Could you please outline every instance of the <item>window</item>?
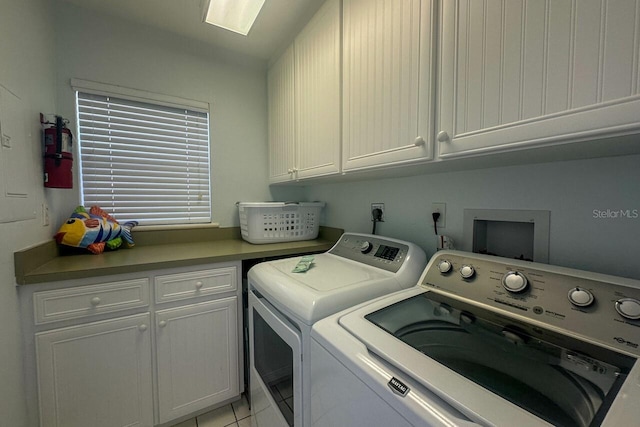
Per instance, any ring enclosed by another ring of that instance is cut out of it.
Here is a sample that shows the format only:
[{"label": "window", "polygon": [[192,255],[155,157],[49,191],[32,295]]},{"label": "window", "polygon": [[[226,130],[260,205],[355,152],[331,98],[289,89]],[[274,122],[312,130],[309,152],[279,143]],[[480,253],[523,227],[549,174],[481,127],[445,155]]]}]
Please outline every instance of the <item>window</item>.
[{"label": "window", "polygon": [[[77,109],[81,191],[82,203],[86,206],[98,205],[121,222],[135,220],[142,225],[201,223],[211,223],[211,214],[209,150],[209,124],[208,103],[205,109],[177,105],[173,102],[157,102],[135,96],[110,95],[102,90],[88,90],[78,87],[72,83],[77,93]],[[135,94],[139,91],[126,90]]]}]

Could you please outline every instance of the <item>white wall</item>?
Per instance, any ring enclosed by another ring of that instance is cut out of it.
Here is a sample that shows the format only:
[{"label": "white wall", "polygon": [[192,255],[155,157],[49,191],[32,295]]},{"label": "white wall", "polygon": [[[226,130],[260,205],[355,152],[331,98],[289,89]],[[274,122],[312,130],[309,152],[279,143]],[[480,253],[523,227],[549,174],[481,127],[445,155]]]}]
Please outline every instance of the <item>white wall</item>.
[{"label": "white wall", "polygon": [[[239,225],[235,201],[257,201],[284,198],[290,190],[279,190],[272,197],[267,182],[267,143],[266,64],[172,34],[107,16],[99,16],[90,11],[58,1],[56,17],[57,78],[60,114],[75,121],[75,98],[69,82],[71,78],[78,78],[207,102],[211,105],[211,131],[213,219],[225,227]],[[53,190],[52,209],[56,224],[60,224],[79,203],[78,184],[74,190]]]},{"label": "white wall", "polygon": [[640,279],[640,218],[594,218],[594,210],[640,210],[640,156],[626,156],[542,164],[434,174],[411,177],[336,184],[315,185],[307,187],[305,194],[309,200],[327,201],[324,225],[340,227],[350,231],[371,232],[370,203],[385,202],[386,222],[378,224],[378,233],[415,242],[424,248],[428,255],[433,255],[436,247],[430,209],[432,202],[446,202],[446,228],[438,231],[450,236],[459,244],[463,238],[463,210],[467,208],[488,209],[526,209],[551,211],[550,226],[550,263],[564,266]]},{"label": "white wall", "polygon": [[[33,146],[27,161],[34,166],[28,173],[32,174],[34,185],[29,191],[39,207],[45,199],[42,183],[41,137],[38,112],[53,111],[55,103],[54,54],[52,11],[48,0],[0,0],[0,83],[20,97],[29,111],[30,134],[28,143]],[[23,375],[23,354],[18,295],[15,280],[13,252],[50,238],[52,234],[51,227],[41,227],[42,217],[32,220],[0,224],[0,424],[15,427],[28,426]]]}]

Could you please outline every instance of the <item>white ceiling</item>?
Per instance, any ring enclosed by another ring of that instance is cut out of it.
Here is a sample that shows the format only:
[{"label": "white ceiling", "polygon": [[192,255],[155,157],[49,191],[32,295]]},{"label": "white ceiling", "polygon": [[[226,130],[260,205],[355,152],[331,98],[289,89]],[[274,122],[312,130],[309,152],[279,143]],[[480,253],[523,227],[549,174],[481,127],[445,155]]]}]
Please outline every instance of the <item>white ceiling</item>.
[{"label": "white ceiling", "polygon": [[204,9],[207,0],[61,0],[94,11],[100,14],[106,14],[173,33],[267,61],[295,35],[322,4],[325,0],[266,0],[262,10],[248,36],[244,36],[203,23]]}]

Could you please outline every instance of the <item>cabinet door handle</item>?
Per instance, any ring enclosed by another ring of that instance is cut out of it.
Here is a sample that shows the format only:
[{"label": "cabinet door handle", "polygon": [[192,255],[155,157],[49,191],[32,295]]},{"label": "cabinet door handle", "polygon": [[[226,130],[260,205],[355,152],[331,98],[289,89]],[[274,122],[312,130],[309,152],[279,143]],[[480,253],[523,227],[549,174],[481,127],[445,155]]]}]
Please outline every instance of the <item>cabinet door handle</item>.
[{"label": "cabinet door handle", "polygon": [[426,143],[423,137],[419,136],[415,138],[414,145],[417,146],[424,146]]},{"label": "cabinet door handle", "polygon": [[138,328],[139,330],[139,331],[143,332],[147,330],[148,326],[145,324],[141,324],[141,326],[140,324]]},{"label": "cabinet door handle", "polygon": [[449,142],[450,140],[450,138],[447,132],[445,131],[440,131],[437,136],[437,140],[440,142]]},{"label": "cabinet door handle", "polygon": [[101,299],[98,297],[94,297],[90,300],[90,304],[93,306],[97,306],[101,303]]},{"label": "cabinet door handle", "polygon": [[158,321],[160,322],[158,323],[159,327],[164,328],[167,324],[168,323],[164,320],[160,320],[162,321]]},{"label": "cabinet door handle", "polygon": [[195,288],[199,290],[200,289],[203,287],[203,282],[201,281],[197,281],[195,284]]}]

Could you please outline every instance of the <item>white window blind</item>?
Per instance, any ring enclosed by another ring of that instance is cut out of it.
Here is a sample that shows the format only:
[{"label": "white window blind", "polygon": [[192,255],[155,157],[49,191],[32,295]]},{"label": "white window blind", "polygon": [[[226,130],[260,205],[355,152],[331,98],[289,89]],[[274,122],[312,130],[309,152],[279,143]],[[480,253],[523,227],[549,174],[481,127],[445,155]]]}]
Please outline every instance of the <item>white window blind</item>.
[{"label": "white window blind", "polygon": [[77,91],[77,111],[79,132],[81,192],[84,206],[98,205],[111,214],[120,222],[135,220],[144,225],[199,223],[211,223],[209,147],[209,113],[189,108],[181,108],[98,94]]}]

